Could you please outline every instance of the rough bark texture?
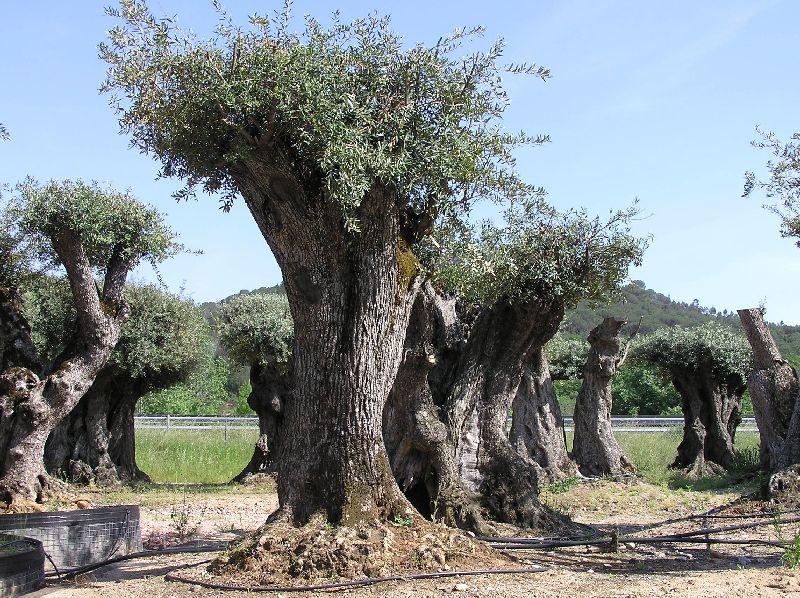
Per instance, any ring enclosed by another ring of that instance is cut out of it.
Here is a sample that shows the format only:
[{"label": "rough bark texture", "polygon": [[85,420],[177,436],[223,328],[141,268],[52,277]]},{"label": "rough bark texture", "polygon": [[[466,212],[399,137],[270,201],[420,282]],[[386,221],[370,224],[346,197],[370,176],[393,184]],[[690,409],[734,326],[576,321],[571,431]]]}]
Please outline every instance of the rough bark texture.
[{"label": "rough bark texture", "polygon": [[365,195],[359,212],[361,232],[354,235],[344,231],[340,208],[326,198],[323,190],[296,182],[289,167],[283,168],[271,157],[268,163],[252,158],[234,175],[245,200],[281,268],[294,325],[292,395],[284,410],[285,439],[278,443],[278,491],[281,514],[302,525],[319,512],[330,521],[350,525],[363,520],[386,519],[412,511],[391,472],[381,433],[382,412],[400,363],[409,314],[419,283],[416,260],[403,242],[397,197],[389,189],[377,188]]},{"label": "rough bark texture", "polygon": [[684,419],[684,435],[677,451],[677,456],[671,467],[684,470],[688,475],[701,475],[730,468],[735,458],[734,441],[735,431],[741,420],[741,400],[745,387],[734,377],[722,382],[714,379],[710,367],[699,371],[690,370],[672,371],[672,380],[676,389],[681,396]]},{"label": "rough bark texture", "polygon": [[423,515],[450,525],[482,533],[488,530],[481,514],[477,494],[468,491],[460,479],[455,457],[455,444],[432,392],[430,381],[447,375],[448,359],[458,343],[458,322],[454,301],[448,301],[437,295],[430,284],[426,284],[414,304],[405,342],[404,360],[400,367],[383,415],[383,433],[393,472],[401,488]]},{"label": "rough bark texture", "polygon": [[127,309],[122,298],[122,289],[131,264],[121,258],[119,252],[114,252],[108,265],[102,293],[98,294],[90,263],[79,240],[73,233],[64,232],[52,243],[67,273],[77,314],[76,331],[69,345],[57,360],[55,368],[41,377],[26,367],[10,367],[0,374],[0,451],[4,454],[0,475],[0,498],[9,502],[17,500],[40,500],[46,479],[43,458],[45,442],[51,431],[89,389],[97,375],[105,365],[119,337],[121,323],[127,316]]},{"label": "rough bark texture", "polygon": [[251,365],[250,372],[251,392],[247,400],[250,407],[259,417],[259,437],[254,448],[254,452],[248,464],[232,481],[239,482],[249,475],[264,473],[274,473],[278,470],[275,456],[279,439],[279,433],[285,429],[282,424],[285,406],[291,395],[291,386],[288,374],[292,365],[280,364],[256,364]]},{"label": "rough bark texture", "polygon": [[41,370],[41,365],[35,348],[32,341],[30,328],[21,311],[21,298],[16,289],[0,288],[0,373],[11,366],[23,367],[36,372]]},{"label": "rough bark texture", "polygon": [[149,477],[137,467],[135,456],[134,416],[137,400],[152,388],[130,380],[110,368],[101,372],[90,389],[80,400],[76,406],[52,431],[45,446],[45,465],[48,473],[69,479],[75,482],[96,484],[102,486],[124,482],[149,481]]},{"label": "rough bark texture", "polygon": [[510,438],[516,450],[521,454],[526,454],[537,465],[540,482],[548,484],[577,475],[578,470],[568,453],[562,413],[556,397],[553,381],[543,347],[532,351],[525,363],[521,381],[512,406],[512,424]]},{"label": "rough bark texture", "polygon": [[624,359],[624,351],[620,348],[619,332],[626,322],[606,316],[603,322],[592,330],[587,339],[590,345],[584,370],[583,382],[577,398],[573,420],[575,427],[573,450],[573,457],[583,475],[590,476],[623,476],[635,474],[635,468],[623,452],[614,436],[611,424],[612,396],[612,383],[614,375]]},{"label": "rough bark texture", "polygon": [[747,309],[737,311],[754,355],[754,371],[747,377],[755,416],[760,434],[760,453],[762,467],[768,471],[783,469],[800,461],[800,411],[798,407],[800,394],[800,382],[796,371],[782,356],[764,320],[761,309]]},{"label": "rough bark texture", "polygon": [[558,306],[538,305],[513,306],[502,300],[481,313],[473,325],[455,371],[454,381],[446,406],[452,436],[456,441],[456,453],[460,475],[468,490],[480,493],[483,506],[494,519],[527,527],[549,527],[560,524],[560,519],[538,501],[539,467],[526,450],[519,450],[511,441],[507,424],[508,416],[522,380],[526,361],[531,352],[540,349],[555,333],[563,316],[563,309]]}]

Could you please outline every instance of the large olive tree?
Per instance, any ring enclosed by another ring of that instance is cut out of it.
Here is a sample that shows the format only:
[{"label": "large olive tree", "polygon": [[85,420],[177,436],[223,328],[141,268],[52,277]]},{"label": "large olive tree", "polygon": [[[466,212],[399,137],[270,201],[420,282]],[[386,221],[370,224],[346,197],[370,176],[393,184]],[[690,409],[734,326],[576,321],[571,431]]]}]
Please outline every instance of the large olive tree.
[{"label": "large olive tree", "polygon": [[[480,526],[476,503],[497,520],[529,526],[545,526],[554,520],[537,500],[538,484],[576,472],[565,447],[562,420],[544,352],[544,345],[556,334],[566,309],[585,299],[597,301],[614,292],[626,277],[629,266],[639,262],[646,242],[633,236],[626,227],[636,209],[616,213],[606,222],[576,211],[561,214],[540,202],[516,206],[507,212],[503,225],[484,224],[479,231],[443,231],[427,259],[433,263],[433,285],[427,285],[415,304],[406,341],[405,358],[384,415],[384,433],[395,473],[404,489],[420,501],[428,501],[430,512],[463,527]],[[507,421],[510,410],[514,418],[509,432]]]},{"label": "large olive tree", "polygon": [[[99,372],[104,368],[119,338],[122,324],[130,313],[123,292],[128,273],[142,260],[161,261],[179,249],[158,213],[127,194],[108,190],[97,185],[70,181],[41,184],[29,179],[17,187],[4,216],[16,238],[25,243],[27,252],[36,251],[37,264],[42,268],[64,269],[68,281],[75,313],[72,331],[63,349],[52,362],[39,367],[34,364],[7,360],[0,376],[0,447],[3,457],[0,466],[0,498],[7,501],[41,499],[46,478],[43,456],[46,439],[58,422],[70,412],[91,386]],[[13,262],[0,264],[7,277],[14,278]],[[15,316],[27,333],[29,325],[18,311]],[[26,335],[17,335],[18,342]]]},{"label": "large olive tree", "polygon": [[223,193],[228,207],[241,195],[281,269],[295,331],[292,368],[293,393],[284,414],[288,432],[278,454],[280,515],[302,525],[318,512],[332,522],[380,521],[411,510],[391,474],[381,435],[381,413],[400,364],[409,313],[421,281],[413,246],[428,234],[435,217],[465,212],[475,199],[503,199],[535,192],[515,175],[511,150],[519,144],[544,140],[505,132],[500,122],[508,101],[502,82],[507,69],[547,77],[547,70],[532,66],[504,67],[502,42],[462,59],[455,56],[460,44],[478,32],[458,31],[430,46],[407,44],[389,29],[388,19],[375,16],[327,27],[308,17],[303,35],[291,33],[288,11],[275,19],[253,16],[248,27],[236,27],[225,14],[210,40],[180,32],[173,18],[156,19],[141,0],[124,0],[111,14],[120,19],[100,53],[109,65],[105,88],[119,112],[121,127],[136,147],[161,161],[163,174],[187,181],[186,195],[199,184],[206,191]]},{"label": "large olive tree", "polygon": [[259,294],[239,295],[222,303],[215,314],[215,325],[221,345],[233,359],[242,365],[249,366],[251,389],[247,402],[259,418],[259,436],[251,460],[234,480],[238,481],[250,474],[276,472],[277,468],[276,456],[279,433],[286,431],[283,422],[287,404],[291,396],[292,385],[290,377],[293,328],[287,298],[281,294]]},{"label": "large olive tree", "polygon": [[[186,380],[189,375],[213,355],[210,328],[201,310],[191,301],[164,291],[154,285],[133,285],[126,288],[124,296],[131,315],[122,325],[119,340],[106,365],[98,374],[91,387],[74,408],[56,427],[50,435],[45,448],[45,465],[49,473],[73,480],[107,485],[122,481],[147,480],[148,476],[137,467],[135,456],[134,414],[138,400],[146,394]],[[51,329],[57,334],[60,314],[73,312],[71,301],[53,306],[52,281],[48,281],[49,289],[37,288],[30,296],[29,320],[34,331]],[[49,339],[43,339],[40,352],[58,350],[64,345],[51,332]],[[62,339],[68,339],[69,328],[61,329]]]},{"label": "large olive tree", "polygon": [[746,387],[747,376],[752,368],[750,349],[744,336],[728,327],[711,322],[695,328],[662,328],[644,337],[634,348],[632,354],[636,359],[650,363],[670,379],[681,397],[684,420],[684,435],[672,467],[682,469],[691,475],[698,475],[732,467],[735,457],[734,438],[736,429],[741,421],[741,400]]}]

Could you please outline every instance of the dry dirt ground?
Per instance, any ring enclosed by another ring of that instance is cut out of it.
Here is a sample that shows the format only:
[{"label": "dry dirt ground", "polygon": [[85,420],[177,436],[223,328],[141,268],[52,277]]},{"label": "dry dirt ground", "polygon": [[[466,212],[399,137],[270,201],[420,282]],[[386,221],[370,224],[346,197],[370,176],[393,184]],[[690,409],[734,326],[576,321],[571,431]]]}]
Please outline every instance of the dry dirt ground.
[{"label": "dry dirt ground", "polygon": [[[680,544],[654,545],[622,544],[618,552],[603,552],[598,548],[563,548],[547,551],[520,551],[513,553],[520,567],[543,564],[548,570],[522,575],[475,577],[394,582],[344,591],[349,596],[660,596],[773,596],[800,595],[800,569],[788,569],[781,561],[781,550],[773,547],[730,545],[716,545],[709,551],[704,545]],[[149,487],[140,492],[88,493],[94,504],[141,504],[143,537],[150,546],[173,544],[187,537],[229,539],[258,527],[277,503],[273,485],[266,484],[242,487]],[[718,491],[703,492],[669,489],[644,483],[625,484],[603,481],[545,494],[545,500],[581,522],[609,528],[617,527],[622,535],[650,536],[684,532],[700,528],[703,521],[683,521],[648,529],[653,523],[697,513],[728,503],[754,489],[745,485]],[[37,594],[61,598],[100,596],[164,597],[171,596],[242,596],[251,594],[210,590],[164,580],[164,575],[172,571],[184,576],[204,579],[205,565],[186,568],[216,555],[193,554],[153,557],[110,566],[69,585],[53,585]],[[800,530],[798,523],[775,526],[775,518],[766,518],[767,526],[724,534],[728,538],[792,539]],[[763,510],[764,503],[735,504],[720,512],[729,518],[708,520],[708,525],[725,526],[754,520],[730,518]],[[306,593],[282,595],[313,595]]]}]

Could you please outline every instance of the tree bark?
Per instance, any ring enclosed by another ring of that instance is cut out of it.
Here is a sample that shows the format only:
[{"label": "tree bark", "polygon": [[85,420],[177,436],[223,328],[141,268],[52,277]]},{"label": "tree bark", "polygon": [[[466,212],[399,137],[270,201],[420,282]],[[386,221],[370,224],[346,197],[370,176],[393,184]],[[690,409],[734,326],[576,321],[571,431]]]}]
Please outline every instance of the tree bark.
[{"label": "tree bark", "polygon": [[346,232],[339,207],[326,199],[323,191],[304,186],[273,164],[251,159],[236,176],[240,190],[282,270],[294,326],[292,395],[284,410],[285,436],[277,446],[279,514],[302,526],[319,513],[335,524],[353,525],[363,520],[385,520],[414,512],[392,476],[381,432],[382,411],[399,367],[410,310],[419,285],[417,262],[401,237],[398,198],[389,189],[375,188],[362,199],[359,234]]},{"label": "tree bark", "polygon": [[55,369],[41,378],[28,368],[11,367],[0,374],[0,449],[4,455],[0,475],[0,497],[7,502],[41,500],[46,480],[43,457],[46,439],[52,430],[89,389],[95,378],[105,365],[119,338],[121,324],[127,316],[127,308],[122,298],[122,288],[131,264],[115,255],[108,264],[102,294],[97,292],[92,268],[78,236],[68,231],[53,240],[54,248],[67,272],[77,315],[76,332],[69,345],[57,360]]},{"label": "tree bark", "polygon": [[69,479],[74,482],[95,484],[101,486],[113,485],[121,482],[150,481],[149,476],[139,469],[136,463],[134,417],[136,403],[150,388],[122,377],[112,369],[101,372],[90,389],[80,400],[76,406],[52,431],[45,446],[45,466],[48,473]]},{"label": "tree bark", "polygon": [[509,413],[521,383],[527,357],[533,351],[539,350],[555,333],[563,316],[563,309],[558,306],[527,305],[514,307],[503,300],[480,314],[473,326],[457,367],[457,374],[446,406],[452,437],[456,439],[456,453],[460,475],[468,490],[480,493],[484,508],[497,520],[528,527],[550,527],[562,521],[552,512],[538,501],[539,465],[530,457],[526,446],[521,450],[511,442],[507,424]]},{"label": "tree bark", "polygon": [[677,450],[677,456],[671,467],[684,470],[688,475],[704,475],[708,473],[718,473],[733,466],[735,456],[734,441],[735,431],[741,420],[741,400],[745,387],[733,378],[723,382],[716,381],[710,371],[682,371],[672,371],[672,380],[676,389],[681,396],[684,419],[684,437]]},{"label": "tree bark", "polygon": [[576,476],[578,471],[567,450],[563,418],[543,347],[532,351],[525,363],[521,382],[512,405],[512,423],[510,437],[516,451],[529,457],[538,467],[538,476],[541,483],[549,484],[557,481]]},{"label": "tree bark", "polygon": [[232,481],[238,483],[249,475],[264,473],[273,473],[277,471],[276,455],[279,436],[284,430],[282,423],[285,406],[291,395],[291,385],[288,375],[291,365],[283,364],[257,364],[251,364],[250,371],[251,392],[248,398],[248,404],[259,417],[259,437],[254,448],[254,452],[248,464]]},{"label": "tree bark", "polygon": [[10,367],[23,367],[35,372],[40,371],[42,366],[32,340],[30,326],[22,314],[22,300],[17,289],[0,288],[0,373]]},{"label": "tree bark", "polygon": [[760,454],[762,467],[768,471],[783,469],[800,461],[800,400],[800,382],[796,371],[782,356],[759,309],[745,309],[737,311],[754,354],[754,371],[747,377],[755,416],[760,435]]},{"label": "tree bark", "polygon": [[383,414],[383,435],[391,463],[392,470],[401,488],[421,514],[449,525],[485,534],[488,529],[482,516],[477,494],[468,491],[460,479],[455,457],[455,443],[441,414],[441,404],[437,404],[431,386],[433,381],[446,378],[449,365],[447,357],[459,340],[456,331],[458,324],[454,301],[442,299],[430,284],[426,283],[415,301],[406,337],[404,359],[400,367]]},{"label": "tree bark", "polygon": [[621,352],[619,331],[627,322],[606,316],[603,322],[592,330],[587,339],[590,345],[584,370],[583,382],[577,398],[573,420],[575,427],[573,450],[573,456],[582,474],[588,476],[610,476],[621,477],[635,474],[635,467],[624,454],[613,433],[611,422],[613,377],[624,358],[624,351]]}]

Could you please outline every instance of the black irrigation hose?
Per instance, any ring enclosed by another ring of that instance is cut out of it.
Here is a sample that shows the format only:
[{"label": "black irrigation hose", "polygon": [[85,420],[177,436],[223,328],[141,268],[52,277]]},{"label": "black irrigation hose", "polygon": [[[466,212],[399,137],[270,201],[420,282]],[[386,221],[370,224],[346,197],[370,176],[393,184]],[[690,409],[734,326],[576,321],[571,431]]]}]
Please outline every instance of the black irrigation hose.
[{"label": "black irrigation hose", "polygon": [[[760,545],[784,548],[790,542],[785,542],[757,539],[706,538],[659,536],[655,537],[625,538],[623,542],[641,544],[685,543],[698,544],[715,544]],[[493,544],[492,547],[499,550],[529,550],[592,545],[608,545],[609,541],[602,541],[582,542],[574,541],[570,543],[553,541],[553,542],[540,544],[524,543],[515,544],[511,543],[501,544]]]},{"label": "black irrigation hose", "polygon": [[[68,580],[108,565],[129,560],[169,554],[185,554],[196,553],[219,552],[226,549],[230,545],[226,542],[224,543],[201,546],[183,546],[154,550],[146,550],[138,552],[106,559],[102,561],[79,567],[65,571],[57,576],[60,579]],[[46,573],[46,577],[55,577],[54,573]]]},{"label": "black irrigation hose", "polygon": [[[177,582],[215,590],[249,592],[302,592],[328,590],[333,590],[365,586],[388,582],[446,578],[467,576],[520,574],[539,573],[547,570],[550,568],[542,566],[523,569],[500,569],[438,572],[388,576],[382,577],[364,578],[356,580],[304,586],[244,586],[215,583],[181,577],[171,573],[165,574],[164,580],[172,582]],[[192,566],[188,564],[185,568]]]},{"label": "black irrigation hose", "polygon": [[[512,546],[516,549],[543,549],[578,546],[596,546],[607,545],[612,542],[623,543],[663,543],[688,541],[699,536],[703,536],[702,540],[691,543],[713,543],[712,539],[705,539],[711,534],[749,529],[774,525],[775,521],[758,521],[745,524],[705,528],[691,531],[659,536],[647,537],[619,537],[615,539],[595,539],[577,538],[555,539],[500,537],[478,537],[478,539],[485,541],[496,548],[508,549]],[[779,521],[780,524],[800,522],[800,517],[794,517]],[[756,540],[744,540],[740,542],[718,542],[721,543],[752,543]]]}]

